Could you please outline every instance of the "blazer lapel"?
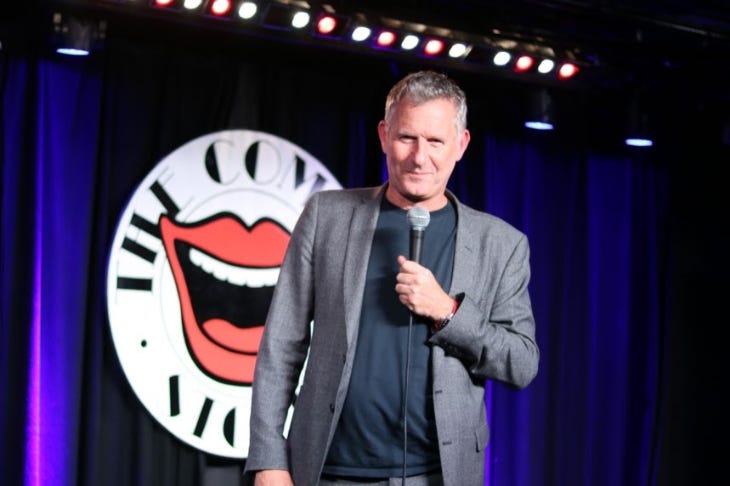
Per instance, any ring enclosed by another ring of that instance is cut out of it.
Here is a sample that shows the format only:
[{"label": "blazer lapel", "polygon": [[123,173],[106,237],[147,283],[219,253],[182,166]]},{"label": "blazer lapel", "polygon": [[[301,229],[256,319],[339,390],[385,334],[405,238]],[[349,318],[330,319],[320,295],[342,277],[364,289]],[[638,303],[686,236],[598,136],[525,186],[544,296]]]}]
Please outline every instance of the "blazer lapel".
[{"label": "blazer lapel", "polygon": [[379,214],[381,199],[385,186],[379,187],[363,198],[360,205],[356,206],[353,211],[348,234],[343,281],[343,290],[346,304],[344,309],[347,341],[349,346],[353,343],[361,312],[367,269],[374,234]]},{"label": "blazer lapel", "polygon": [[449,294],[453,296],[466,291],[468,289],[473,287],[474,273],[473,269],[479,268],[479,255],[475,252],[471,242],[474,240],[471,230],[475,225],[470,221],[468,215],[463,211],[460,202],[449,192],[449,196],[457,209],[457,227],[455,247],[454,264]]}]

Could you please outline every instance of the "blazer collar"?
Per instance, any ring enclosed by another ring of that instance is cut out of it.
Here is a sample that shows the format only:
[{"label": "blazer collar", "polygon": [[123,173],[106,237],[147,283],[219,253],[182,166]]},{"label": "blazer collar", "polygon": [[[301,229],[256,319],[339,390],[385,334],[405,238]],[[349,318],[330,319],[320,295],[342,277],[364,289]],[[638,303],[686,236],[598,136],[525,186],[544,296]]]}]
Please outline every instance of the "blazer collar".
[{"label": "blazer collar", "polygon": [[380,210],[380,205],[385,192],[386,184],[361,193],[360,204],[355,206],[352,212],[347,242],[343,280],[343,291],[347,301],[344,309],[347,340],[349,344],[353,343],[360,317],[368,264],[374,235]]}]

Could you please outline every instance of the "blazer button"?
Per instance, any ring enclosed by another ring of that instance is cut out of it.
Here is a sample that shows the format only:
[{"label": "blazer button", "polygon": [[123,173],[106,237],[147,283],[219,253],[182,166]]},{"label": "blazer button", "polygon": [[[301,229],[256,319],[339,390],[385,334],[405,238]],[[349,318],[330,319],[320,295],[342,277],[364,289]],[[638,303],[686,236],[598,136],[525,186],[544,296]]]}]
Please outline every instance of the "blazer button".
[{"label": "blazer button", "polygon": [[333,413],[335,409],[335,407],[333,403],[330,403],[329,406],[330,412]]}]

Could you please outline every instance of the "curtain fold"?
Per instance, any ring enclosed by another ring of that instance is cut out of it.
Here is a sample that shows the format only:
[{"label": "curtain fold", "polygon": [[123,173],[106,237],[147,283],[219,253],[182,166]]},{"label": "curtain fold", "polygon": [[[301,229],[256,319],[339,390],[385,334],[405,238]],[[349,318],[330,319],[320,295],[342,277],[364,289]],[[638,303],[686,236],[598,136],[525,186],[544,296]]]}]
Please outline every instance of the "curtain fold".
[{"label": "curtain fold", "polygon": [[37,101],[35,65],[32,60],[12,60],[0,57],[0,86],[3,90],[0,117],[2,144],[2,171],[0,175],[2,204],[0,223],[0,274],[2,289],[0,293],[0,410],[0,459],[4,465],[0,469],[0,478],[4,484],[22,484],[25,473],[32,478],[38,465],[37,441],[26,443],[26,438],[34,438],[39,432],[38,399],[33,396],[39,389],[39,363],[32,359],[39,351],[39,326],[35,324],[36,299],[34,290],[35,234],[36,196],[32,190],[23,190],[34,186],[36,170],[35,164],[25,162],[35,160],[36,146],[31,127],[35,122],[35,111],[25,109]]},{"label": "curtain fold", "polygon": [[94,233],[94,188],[97,168],[96,159],[98,139],[99,78],[82,67],[52,61],[39,64],[38,124],[36,134],[38,152],[36,185],[29,188],[37,197],[37,220],[35,229],[37,253],[35,262],[38,278],[34,291],[40,305],[40,376],[41,432],[39,444],[41,468],[47,471],[51,482],[61,484],[76,484],[77,478],[79,435],[85,426],[84,417],[78,412],[82,403],[82,383],[85,349],[84,340],[90,321],[87,315],[88,302],[96,294],[88,286],[89,279],[95,270],[91,265],[90,250]]}]

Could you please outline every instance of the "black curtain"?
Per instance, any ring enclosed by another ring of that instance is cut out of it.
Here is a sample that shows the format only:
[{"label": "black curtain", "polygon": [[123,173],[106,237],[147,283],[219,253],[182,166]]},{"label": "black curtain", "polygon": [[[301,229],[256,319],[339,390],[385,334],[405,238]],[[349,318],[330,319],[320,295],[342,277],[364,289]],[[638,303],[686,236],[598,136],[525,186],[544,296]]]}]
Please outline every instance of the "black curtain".
[{"label": "black curtain", "polygon": [[[242,128],[270,133],[293,142],[321,160],[344,187],[380,184],[384,179],[382,155],[375,131],[389,86],[408,72],[428,65],[257,41],[183,35],[161,29],[154,33],[111,32],[104,51],[88,59],[59,58],[35,47],[3,52],[0,75],[2,102],[2,317],[0,363],[3,484],[156,485],[243,484],[240,460],[205,454],[169,434],[142,406],[125,377],[111,339],[104,295],[108,254],[117,221],[134,189],[159,160],[190,140],[215,131]],[[527,233],[531,243],[533,272],[531,288],[542,357],[538,378],[527,390],[516,392],[490,382],[485,399],[491,426],[486,485],[602,485],[689,484],[712,477],[717,457],[706,440],[723,438],[710,418],[721,409],[714,386],[720,379],[727,240],[720,237],[727,203],[719,167],[730,159],[728,148],[713,131],[715,116],[702,108],[682,106],[667,109],[658,145],[645,154],[620,146],[615,108],[622,93],[565,90],[557,95],[564,105],[564,128],[553,134],[533,134],[520,130],[518,109],[525,86],[457,70],[448,71],[468,92],[472,141],[449,186],[465,203],[500,216]]]}]

